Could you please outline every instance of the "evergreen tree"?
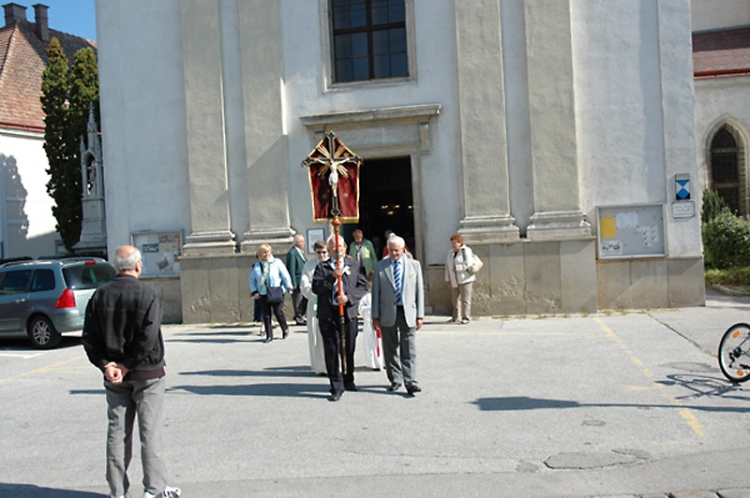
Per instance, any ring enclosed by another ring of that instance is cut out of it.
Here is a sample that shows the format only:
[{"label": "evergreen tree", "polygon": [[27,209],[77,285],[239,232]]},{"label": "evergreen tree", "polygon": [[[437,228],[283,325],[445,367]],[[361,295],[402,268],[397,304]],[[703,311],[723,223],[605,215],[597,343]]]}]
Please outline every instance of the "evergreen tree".
[{"label": "evergreen tree", "polygon": [[42,75],[42,107],[45,114],[45,142],[44,146],[49,162],[47,191],[54,200],[53,213],[57,222],[56,227],[67,250],[71,251],[80,238],[82,215],[81,199],[82,195],[81,179],[80,144],[81,136],[85,139],[89,105],[94,102],[96,119],[98,119],[98,69],[94,52],[89,48],[79,50],[74,56],[73,68],[69,68],[68,61],[57,38],[52,38],[47,51],[49,59],[48,66]]},{"label": "evergreen tree", "polygon": [[88,146],[87,127],[90,109],[93,108],[95,121],[99,123],[99,110],[98,67],[94,51],[90,48],[84,48],[75,53],[73,64],[70,71],[70,93],[68,115],[69,127],[76,143],[75,160],[71,162],[71,170],[77,171],[78,199],[79,204],[82,191],[81,177],[80,144],[83,140],[84,146]]},{"label": "evergreen tree", "polygon": [[77,133],[77,142],[83,135],[84,143],[87,139],[86,133],[90,106],[93,105],[95,122],[99,123],[99,114],[98,103],[99,99],[98,76],[98,67],[94,51],[88,47],[75,52],[73,65],[70,70],[69,118],[70,128],[73,133]]}]

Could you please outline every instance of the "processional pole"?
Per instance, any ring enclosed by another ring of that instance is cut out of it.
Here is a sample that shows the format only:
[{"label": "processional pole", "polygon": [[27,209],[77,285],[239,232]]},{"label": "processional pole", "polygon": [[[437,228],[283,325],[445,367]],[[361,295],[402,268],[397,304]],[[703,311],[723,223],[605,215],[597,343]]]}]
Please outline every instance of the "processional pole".
[{"label": "processional pole", "polygon": [[[308,167],[313,206],[313,222],[330,221],[334,232],[336,259],[336,268],[341,271],[344,258],[339,258],[339,228],[343,221],[354,223],[359,222],[359,168],[363,161],[344,145],[333,131],[329,131],[302,163],[302,167]],[[341,342],[342,371],[345,375],[348,370],[346,358],[346,340],[344,304],[339,302],[339,323]],[[337,290],[339,298],[344,295],[341,274],[337,278]]]},{"label": "processional pole", "polygon": [[[342,260],[344,259],[339,257],[339,228],[341,224],[340,217],[340,211],[338,207],[337,182],[332,182],[331,185],[333,194],[332,203],[332,208],[331,213],[333,217],[331,224],[333,226],[335,246],[336,264],[338,270],[342,270]],[[341,344],[342,374],[347,375],[346,346],[346,338],[344,308],[344,304],[339,301],[339,324]],[[339,273],[337,277],[337,288],[339,297],[343,296],[343,288],[342,277]]]}]

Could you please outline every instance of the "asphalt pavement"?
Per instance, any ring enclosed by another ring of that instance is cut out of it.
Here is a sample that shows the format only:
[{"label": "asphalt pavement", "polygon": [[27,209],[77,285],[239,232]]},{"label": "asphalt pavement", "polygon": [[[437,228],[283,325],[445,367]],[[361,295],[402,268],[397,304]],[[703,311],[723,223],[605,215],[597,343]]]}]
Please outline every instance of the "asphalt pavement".
[{"label": "asphalt pavement", "polygon": [[[750,497],[750,476],[744,458],[750,448],[750,385],[728,383],[719,370],[715,355],[722,332],[732,323],[750,320],[750,297],[732,298],[707,290],[707,307],[603,312],[597,314],[482,318],[465,325],[446,323],[447,316],[429,316],[417,337],[418,377],[423,393],[388,392],[385,373],[366,368],[360,351],[356,368],[357,392],[346,392],[338,403],[328,402],[328,380],[310,372],[307,337],[303,327],[293,327],[289,339],[263,344],[257,324],[164,326],[168,365],[165,438],[170,485],[182,487],[184,497],[486,497]],[[99,372],[88,363],[79,340],[67,337],[60,349],[44,352],[32,350],[25,341],[0,340],[0,497],[87,498],[106,496],[105,466],[106,405]],[[143,496],[137,443],[130,472],[132,498]]]}]

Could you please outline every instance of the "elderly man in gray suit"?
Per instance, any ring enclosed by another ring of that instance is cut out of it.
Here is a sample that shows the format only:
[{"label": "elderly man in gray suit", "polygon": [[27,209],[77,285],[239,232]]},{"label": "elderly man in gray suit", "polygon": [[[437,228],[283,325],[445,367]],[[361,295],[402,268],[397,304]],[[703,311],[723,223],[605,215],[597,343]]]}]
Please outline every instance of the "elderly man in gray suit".
[{"label": "elderly man in gray suit", "polygon": [[417,260],[404,257],[405,240],[392,234],[387,241],[388,257],[376,263],[372,280],[372,310],[373,326],[382,332],[383,345],[387,376],[390,382],[389,391],[398,391],[403,381],[409,395],[422,391],[416,380],[416,330],[420,329],[423,323],[424,311],[424,295],[421,265]]}]

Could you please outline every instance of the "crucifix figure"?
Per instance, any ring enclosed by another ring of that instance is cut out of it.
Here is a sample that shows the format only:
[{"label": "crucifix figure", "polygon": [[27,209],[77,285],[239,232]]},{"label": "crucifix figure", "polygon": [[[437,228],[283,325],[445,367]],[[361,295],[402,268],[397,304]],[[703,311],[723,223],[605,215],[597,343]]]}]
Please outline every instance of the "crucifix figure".
[{"label": "crucifix figure", "polygon": [[359,169],[363,161],[350,150],[336,135],[333,131],[329,131],[302,163],[302,167],[308,167],[310,184],[313,203],[313,218],[315,222],[325,221],[338,218],[341,223],[355,223],[359,221],[359,191],[358,187],[359,179]]}]

